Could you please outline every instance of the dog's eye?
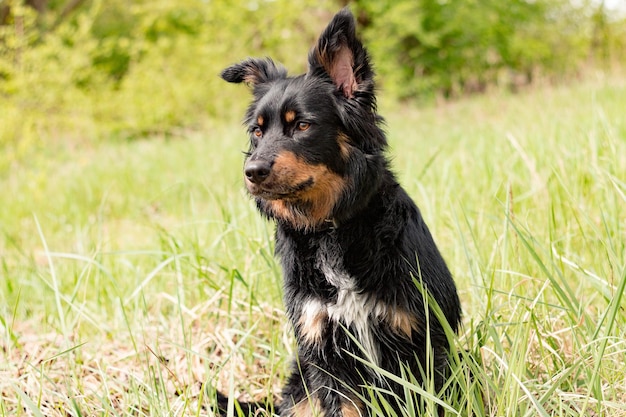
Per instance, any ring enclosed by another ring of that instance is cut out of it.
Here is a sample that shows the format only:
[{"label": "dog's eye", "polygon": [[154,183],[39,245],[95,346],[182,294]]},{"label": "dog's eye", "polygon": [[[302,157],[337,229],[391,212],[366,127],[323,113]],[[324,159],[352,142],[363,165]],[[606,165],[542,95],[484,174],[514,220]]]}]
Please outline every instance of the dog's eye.
[{"label": "dog's eye", "polygon": [[300,131],[305,131],[309,129],[311,125],[310,123],[306,122],[299,122],[297,125],[297,129]]},{"label": "dog's eye", "polygon": [[261,128],[257,127],[255,127],[252,132],[255,137],[260,138],[262,135],[263,134]]}]

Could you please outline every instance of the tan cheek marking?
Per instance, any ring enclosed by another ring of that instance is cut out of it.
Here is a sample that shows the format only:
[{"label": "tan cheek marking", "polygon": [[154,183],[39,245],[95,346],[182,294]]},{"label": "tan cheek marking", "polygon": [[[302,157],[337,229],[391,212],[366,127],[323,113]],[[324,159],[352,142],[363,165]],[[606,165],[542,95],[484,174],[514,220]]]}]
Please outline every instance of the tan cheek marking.
[{"label": "tan cheek marking", "polygon": [[305,193],[304,198],[314,205],[311,214],[314,219],[319,222],[323,222],[331,217],[331,213],[342,192],[345,187],[345,182],[342,177],[329,171],[326,167],[322,167],[315,177],[315,186]]},{"label": "tan cheek marking", "polygon": [[285,111],[284,117],[286,122],[289,123],[293,122],[295,120],[296,116],[296,115],[295,111],[291,110],[290,110],[286,112]]},{"label": "tan cheek marking", "polygon": [[297,157],[291,152],[283,152],[276,157],[273,167],[274,174],[279,181],[289,186],[295,186],[309,180],[315,173],[315,167],[305,163]]},{"label": "tan cheek marking", "polygon": [[297,212],[279,200],[269,203],[276,214],[289,221],[295,221],[297,226],[309,227],[321,224],[329,218],[332,210],[345,186],[345,182],[342,177],[332,172],[324,165],[310,165],[300,159],[290,152],[285,152],[275,158],[273,169],[275,177],[288,186],[294,187],[312,179],[314,185],[291,198],[291,200],[305,202],[311,205],[310,211],[306,213]]}]

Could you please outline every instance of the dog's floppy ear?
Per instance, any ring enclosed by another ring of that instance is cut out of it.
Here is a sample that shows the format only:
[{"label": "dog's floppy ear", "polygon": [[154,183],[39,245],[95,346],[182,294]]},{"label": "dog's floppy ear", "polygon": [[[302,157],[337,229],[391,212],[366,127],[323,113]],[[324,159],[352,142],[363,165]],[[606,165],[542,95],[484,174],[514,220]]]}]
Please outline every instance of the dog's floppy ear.
[{"label": "dog's floppy ear", "polygon": [[372,84],[373,75],[366,50],[356,36],[354,18],[349,9],[345,8],[338,12],[321,35],[316,45],[309,54],[309,73],[314,75],[324,72],[329,75],[337,87],[346,98],[352,98],[355,91],[365,84]]},{"label": "dog's floppy ear", "polygon": [[244,82],[254,86],[278,79],[286,78],[287,74],[286,70],[282,66],[278,66],[269,58],[262,59],[258,58],[251,58],[224,69],[221,73],[221,77],[228,82],[237,83]]}]

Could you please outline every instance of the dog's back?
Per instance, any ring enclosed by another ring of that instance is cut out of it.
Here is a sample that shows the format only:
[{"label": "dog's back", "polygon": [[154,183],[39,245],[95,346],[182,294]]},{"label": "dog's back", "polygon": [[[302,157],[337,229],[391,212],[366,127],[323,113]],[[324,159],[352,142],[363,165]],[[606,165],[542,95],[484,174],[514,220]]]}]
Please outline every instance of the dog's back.
[{"label": "dog's back", "polygon": [[[366,405],[369,397],[365,385],[403,396],[400,385],[384,376],[384,370],[400,377],[407,368],[419,382],[424,374],[431,379],[436,391],[442,387],[447,367],[448,339],[436,312],[440,310],[452,330],[456,330],[460,321],[461,309],[454,282],[415,204],[398,184],[384,155],[386,141],[376,110],[373,75],[367,53],[355,35],[354,20],[349,11],[343,10],[335,16],[309,55],[309,69],[306,75],[291,77],[269,59],[250,59],[226,69],[221,76],[231,82],[246,82],[254,86],[254,99],[246,115],[251,141],[244,168],[246,186],[263,214],[276,221],[276,250],[283,267],[286,310],[295,332],[298,348],[291,375],[283,391],[278,410],[281,416],[348,416],[369,415]],[[398,413],[402,406],[389,395],[383,394]]]}]

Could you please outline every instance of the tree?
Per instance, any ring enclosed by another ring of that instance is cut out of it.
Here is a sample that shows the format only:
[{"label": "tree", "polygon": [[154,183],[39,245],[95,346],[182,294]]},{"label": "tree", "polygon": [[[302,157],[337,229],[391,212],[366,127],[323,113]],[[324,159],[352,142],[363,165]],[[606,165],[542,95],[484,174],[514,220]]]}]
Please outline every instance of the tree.
[{"label": "tree", "polygon": [[568,0],[472,0],[356,0],[360,21],[366,26],[365,35],[377,60],[382,79],[386,81],[386,86],[401,97],[441,93],[447,97],[467,92],[482,91],[490,84],[511,84],[520,78],[514,74],[522,74],[527,83],[536,75],[565,74],[576,70],[587,54],[589,43],[589,6],[577,6]]}]

